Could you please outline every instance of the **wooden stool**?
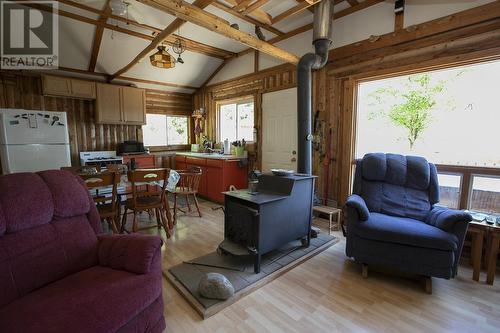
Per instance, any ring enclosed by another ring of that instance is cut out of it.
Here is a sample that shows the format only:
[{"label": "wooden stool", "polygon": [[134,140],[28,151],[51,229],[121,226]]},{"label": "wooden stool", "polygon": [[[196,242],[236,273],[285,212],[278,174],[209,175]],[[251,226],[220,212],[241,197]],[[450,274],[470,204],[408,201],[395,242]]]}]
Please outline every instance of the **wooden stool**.
[{"label": "wooden stool", "polygon": [[337,217],[336,220],[336,230],[338,231],[340,227],[341,218],[341,214],[342,210],[338,208],[326,206],[313,206],[313,212],[321,213],[329,215],[329,235],[331,235],[332,225],[333,220],[332,222],[333,215],[337,214],[336,215]]}]

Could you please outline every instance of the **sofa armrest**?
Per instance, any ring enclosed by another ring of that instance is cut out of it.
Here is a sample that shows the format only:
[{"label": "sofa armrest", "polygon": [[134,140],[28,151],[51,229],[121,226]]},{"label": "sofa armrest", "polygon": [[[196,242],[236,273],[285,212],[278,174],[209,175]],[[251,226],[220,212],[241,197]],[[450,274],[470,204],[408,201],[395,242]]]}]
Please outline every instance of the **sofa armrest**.
[{"label": "sofa armrest", "polygon": [[105,235],[99,236],[99,242],[98,253],[99,265],[119,270],[124,270],[132,273],[143,274],[149,273],[152,269],[153,259],[159,252],[163,242],[160,237],[147,235],[133,234],[131,235]]},{"label": "sofa armrest", "polygon": [[347,199],[346,206],[356,209],[359,215],[360,219],[360,220],[365,221],[369,218],[370,214],[370,213],[363,198],[359,195],[353,194]]},{"label": "sofa armrest", "polygon": [[464,211],[452,209],[441,207],[434,207],[428,214],[426,219],[426,223],[432,225],[445,231],[450,232],[456,228],[457,224],[462,224],[466,225],[472,220],[472,216],[468,213]]}]

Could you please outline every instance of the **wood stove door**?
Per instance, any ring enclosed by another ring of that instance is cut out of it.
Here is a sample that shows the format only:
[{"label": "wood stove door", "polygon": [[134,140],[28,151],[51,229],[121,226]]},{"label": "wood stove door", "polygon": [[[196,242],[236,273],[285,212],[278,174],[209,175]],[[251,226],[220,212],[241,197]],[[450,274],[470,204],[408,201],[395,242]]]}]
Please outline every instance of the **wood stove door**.
[{"label": "wood stove door", "polygon": [[257,249],[258,245],[259,229],[259,214],[258,210],[240,203],[236,200],[227,196],[225,197],[225,214],[224,237],[228,240],[241,245],[249,249]]}]

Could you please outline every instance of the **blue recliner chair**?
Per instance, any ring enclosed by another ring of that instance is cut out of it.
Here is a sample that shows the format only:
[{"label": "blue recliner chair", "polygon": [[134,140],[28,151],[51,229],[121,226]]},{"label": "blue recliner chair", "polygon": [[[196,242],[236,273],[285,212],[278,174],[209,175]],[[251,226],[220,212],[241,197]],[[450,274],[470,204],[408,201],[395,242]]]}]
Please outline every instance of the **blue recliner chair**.
[{"label": "blue recliner chair", "polygon": [[439,190],[436,167],[425,159],[420,157],[378,153],[364,155],[362,160],[357,161],[352,195],[348,198],[346,205],[347,213],[347,237],[346,254],[363,265],[363,276],[367,274],[367,265],[386,267],[407,273],[417,274],[427,278],[426,291],[431,292],[430,277],[453,278],[457,273],[457,267],[468,225],[472,218],[470,214],[460,211],[434,206],[439,200]]}]

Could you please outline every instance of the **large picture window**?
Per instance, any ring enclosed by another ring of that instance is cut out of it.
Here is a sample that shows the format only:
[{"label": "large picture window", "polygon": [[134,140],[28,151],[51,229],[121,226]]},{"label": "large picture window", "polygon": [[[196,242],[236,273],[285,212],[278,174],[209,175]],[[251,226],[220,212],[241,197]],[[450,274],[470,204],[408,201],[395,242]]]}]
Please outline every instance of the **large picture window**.
[{"label": "large picture window", "polygon": [[453,208],[458,208],[489,213],[500,213],[500,181],[497,175],[500,164],[500,149],[498,136],[500,120],[500,95],[497,90],[500,85],[500,61],[496,61],[442,70],[426,72],[358,83],[356,123],[355,158],[361,158],[368,152],[387,152],[421,156],[438,165],[441,204]]},{"label": "large picture window", "polygon": [[249,142],[253,141],[254,117],[254,104],[253,100],[244,100],[233,102],[221,103],[218,108],[218,134],[220,142],[227,139],[231,142],[244,139],[245,141]]},{"label": "large picture window", "polygon": [[160,146],[183,145],[187,145],[189,141],[189,134],[188,117],[184,116],[171,116],[159,114],[146,114],[146,125],[143,126],[143,138],[145,146]]},{"label": "large picture window", "polygon": [[495,167],[500,167],[500,153],[498,136],[500,120],[500,95],[497,90],[500,85],[500,61],[474,65],[360,83],[358,89],[356,158],[362,157],[365,153],[379,151],[424,156],[430,161],[438,164]]}]

